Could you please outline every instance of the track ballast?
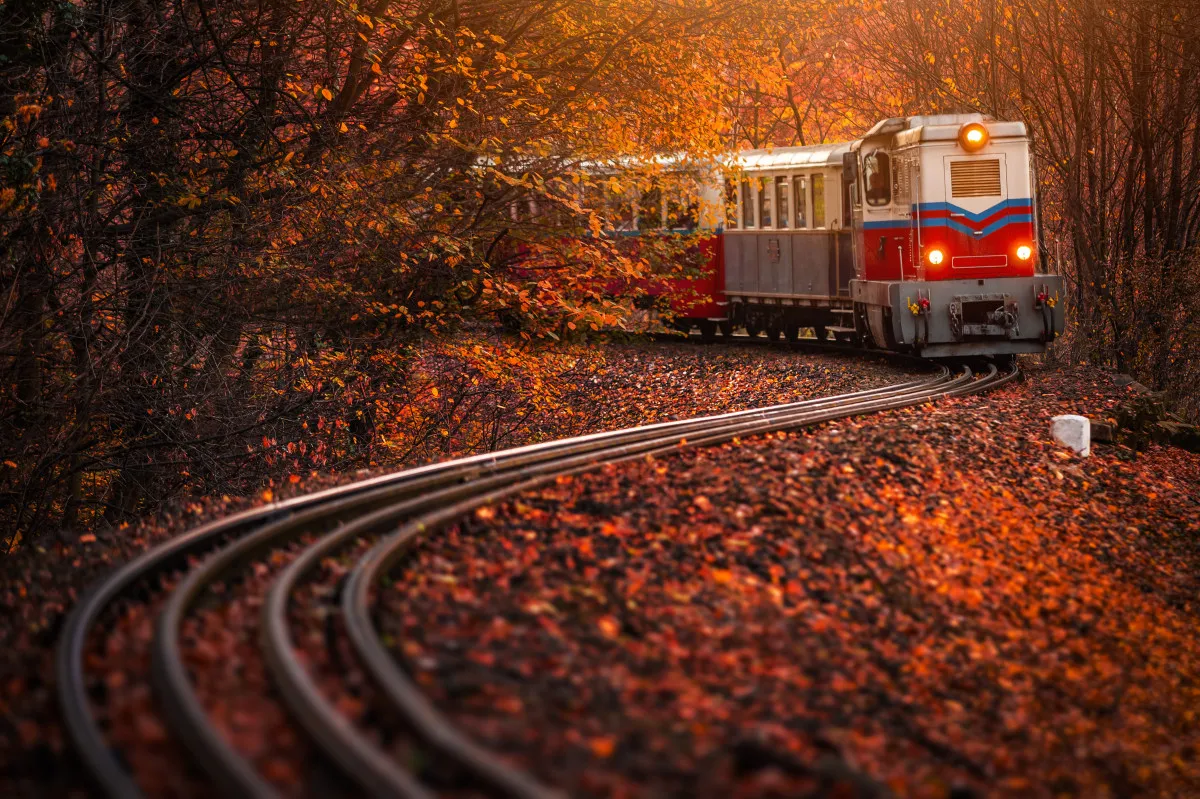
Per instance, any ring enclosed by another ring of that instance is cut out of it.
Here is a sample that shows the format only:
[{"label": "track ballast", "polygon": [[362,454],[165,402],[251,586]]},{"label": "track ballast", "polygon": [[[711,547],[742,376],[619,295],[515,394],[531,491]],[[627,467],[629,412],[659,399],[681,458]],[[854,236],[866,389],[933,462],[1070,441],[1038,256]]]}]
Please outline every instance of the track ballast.
[{"label": "track ballast", "polygon": [[160,545],[118,569],[89,590],[72,611],[62,632],[56,661],[59,701],[70,737],[99,787],[110,796],[139,796],[140,789],[103,732],[91,706],[84,663],[89,638],[125,600],[154,591],[168,575],[203,557],[172,591],[156,621],[152,652],[154,694],[174,736],[183,744],[196,766],[222,790],[234,796],[275,796],[278,790],[228,742],[209,718],[193,684],[181,646],[183,622],[200,606],[220,599],[211,589],[228,585],[276,551],[304,540],[307,546],[275,576],[261,610],[261,654],[277,692],[291,716],[325,758],[361,791],[374,796],[421,797],[434,795],[359,728],[348,722],[297,656],[287,615],[298,590],[323,561],[366,539],[376,541],[351,569],[340,598],[343,625],[357,658],[393,711],[429,751],[488,793],[516,797],[553,797],[561,794],[508,764],[461,733],[425,698],[380,640],[372,614],[371,591],[419,540],[474,509],[552,480],[606,464],[671,452],[682,447],[704,446],[988,390],[1016,378],[1017,368],[1001,372],[992,364],[983,374],[924,363],[936,373],[925,379],[813,400],[571,438],[415,468],[268,505],[215,521]]}]

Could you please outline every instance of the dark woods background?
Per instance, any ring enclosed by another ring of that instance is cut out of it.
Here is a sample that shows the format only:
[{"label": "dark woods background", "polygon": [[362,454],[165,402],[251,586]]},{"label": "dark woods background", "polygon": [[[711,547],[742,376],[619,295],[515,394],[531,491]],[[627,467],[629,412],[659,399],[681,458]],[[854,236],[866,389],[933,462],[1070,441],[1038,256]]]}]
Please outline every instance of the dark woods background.
[{"label": "dark woods background", "polygon": [[[431,451],[383,446],[384,430],[427,397],[426,375],[414,375],[415,348],[433,334],[506,325],[533,337],[585,331],[619,321],[628,309],[604,299],[597,287],[647,268],[596,237],[561,237],[563,226],[595,226],[593,197],[629,189],[588,185],[583,159],[684,150],[702,156],[732,147],[813,142],[854,136],[879,117],[970,109],[1028,121],[1036,138],[1047,261],[1069,277],[1072,329],[1054,357],[1109,365],[1168,391],[1195,417],[1200,376],[1200,6],[1182,0],[844,3],[498,2],[285,0],[5,0],[0,7],[0,513],[6,548],[49,531],[131,519],[183,494],[248,492],[289,471],[345,469]],[[483,392],[492,376],[482,355],[461,390]]]}]

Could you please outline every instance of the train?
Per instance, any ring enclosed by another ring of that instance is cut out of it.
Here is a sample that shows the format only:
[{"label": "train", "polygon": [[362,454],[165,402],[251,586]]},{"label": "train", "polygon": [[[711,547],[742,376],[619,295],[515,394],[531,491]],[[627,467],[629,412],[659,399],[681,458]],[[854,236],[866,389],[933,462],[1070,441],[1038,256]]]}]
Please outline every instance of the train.
[{"label": "train", "polygon": [[636,235],[655,229],[693,232],[704,263],[695,275],[641,285],[643,297],[679,330],[698,330],[705,340],[744,329],[748,335],[794,340],[807,328],[821,341],[831,337],[869,347],[913,353],[927,358],[1004,357],[1043,352],[1065,328],[1062,277],[1047,273],[1038,235],[1037,186],[1029,133],[1024,122],[997,120],[979,113],[894,117],[878,122],[859,139],[844,143],[743,150],[700,175],[690,217],[676,220],[660,194],[634,208],[623,229]]}]

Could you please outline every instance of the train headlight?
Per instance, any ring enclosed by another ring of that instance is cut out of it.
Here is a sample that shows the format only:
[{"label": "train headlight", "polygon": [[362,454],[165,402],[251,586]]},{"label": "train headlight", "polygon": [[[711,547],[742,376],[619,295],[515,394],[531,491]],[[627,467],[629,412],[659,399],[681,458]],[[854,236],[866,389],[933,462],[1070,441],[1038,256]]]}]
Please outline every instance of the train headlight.
[{"label": "train headlight", "polygon": [[1025,261],[1029,260],[1032,255],[1032,248],[1028,245],[1020,245],[1017,249],[1017,256],[1020,260]]},{"label": "train headlight", "polygon": [[945,256],[943,251],[938,248],[933,248],[928,252],[927,257],[930,264],[936,266],[943,263]]},{"label": "train headlight", "polygon": [[959,130],[958,140],[961,147],[969,152],[975,152],[983,148],[987,143],[989,139],[989,135],[987,129],[981,124],[977,122],[973,122],[965,125]]}]

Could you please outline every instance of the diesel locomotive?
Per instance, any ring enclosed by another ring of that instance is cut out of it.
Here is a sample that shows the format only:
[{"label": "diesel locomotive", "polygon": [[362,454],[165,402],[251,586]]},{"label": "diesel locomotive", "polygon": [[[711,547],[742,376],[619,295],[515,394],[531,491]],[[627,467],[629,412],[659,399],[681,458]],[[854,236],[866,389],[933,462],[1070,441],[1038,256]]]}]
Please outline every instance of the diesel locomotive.
[{"label": "diesel locomotive", "polygon": [[701,183],[695,221],[707,263],[699,277],[686,278],[688,292],[663,291],[676,327],[697,327],[706,338],[743,328],[751,335],[795,339],[802,328],[812,328],[819,340],[831,335],[875,347],[916,353],[925,357],[998,356],[1043,352],[1064,328],[1062,279],[1040,267],[1046,262],[1039,248],[1036,185],[1028,131],[1023,123],[970,114],[902,117],[882,120],[857,140],[840,144],[747,150],[734,154]]}]

